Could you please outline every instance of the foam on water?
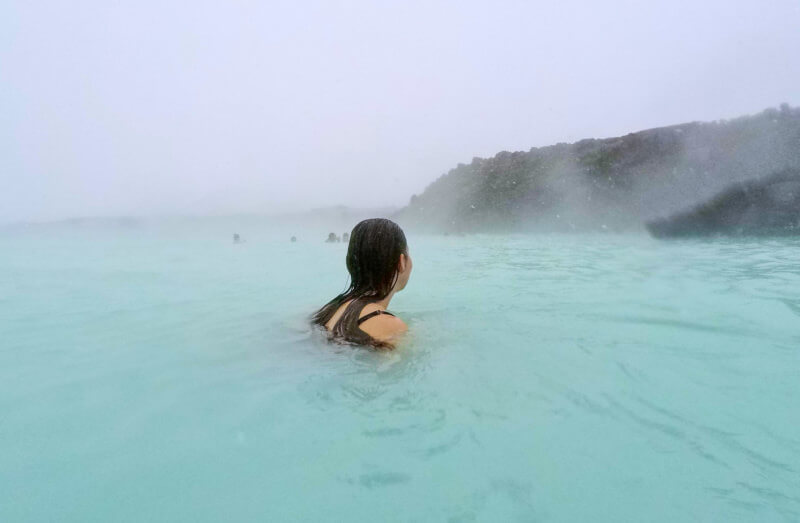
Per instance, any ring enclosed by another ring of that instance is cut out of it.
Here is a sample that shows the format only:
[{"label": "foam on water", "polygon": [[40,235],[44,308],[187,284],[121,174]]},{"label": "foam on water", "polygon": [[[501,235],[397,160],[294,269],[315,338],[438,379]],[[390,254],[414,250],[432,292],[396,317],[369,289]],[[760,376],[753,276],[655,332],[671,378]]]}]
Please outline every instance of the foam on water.
[{"label": "foam on water", "polygon": [[387,355],[327,345],[306,326],[304,316],[345,287],[344,244],[324,244],[322,231],[244,230],[247,244],[231,245],[229,224],[199,228],[5,232],[0,237],[0,521],[283,521],[287,520],[464,521],[783,521],[800,519],[800,418],[795,400],[800,394],[800,242],[792,239],[661,243],[642,236],[408,236],[415,267],[408,289],[396,297],[391,309],[408,321],[412,333],[399,351]]}]

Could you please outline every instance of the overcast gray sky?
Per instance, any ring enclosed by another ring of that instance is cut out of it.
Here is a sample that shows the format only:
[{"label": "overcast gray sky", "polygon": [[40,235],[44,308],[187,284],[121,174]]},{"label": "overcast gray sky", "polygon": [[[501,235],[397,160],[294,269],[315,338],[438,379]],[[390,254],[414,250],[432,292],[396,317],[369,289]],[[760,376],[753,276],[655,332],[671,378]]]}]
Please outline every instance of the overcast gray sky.
[{"label": "overcast gray sky", "polygon": [[401,1],[259,2],[217,1],[56,1],[4,0],[0,10],[0,221],[55,219],[71,216],[171,213],[270,212],[337,204],[360,206],[401,205],[445,171],[474,157],[591,137],[606,137],[666,124],[733,117],[787,102],[800,105],[800,0],[535,1]]}]

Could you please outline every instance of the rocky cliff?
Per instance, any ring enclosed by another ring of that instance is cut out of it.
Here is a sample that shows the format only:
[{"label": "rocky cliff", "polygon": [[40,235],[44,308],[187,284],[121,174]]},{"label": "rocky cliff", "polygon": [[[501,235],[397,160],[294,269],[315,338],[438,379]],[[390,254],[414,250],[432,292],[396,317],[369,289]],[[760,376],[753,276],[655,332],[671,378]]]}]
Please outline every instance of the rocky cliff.
[{"label": "rocky cliff", "polygon": [[710,200],[690,210],[665,219],[653,220],[646,225],[648,229],[655,237],[678,237],[724,235],[744,236],[751,235],[800,235],[800,169],[778,172],[773,176],[733,185]]},{"label": "rocky cliff", "polygon": [[690,123],[642,131],[615,138],[582,140],[578,142],[531,149],[526,152],[502,152],[489,159],[474,158],[470,164],[461,164],[435,181],[395,216],[402,225],[442,232],[464,232],[530,230],[619,230],[639,228],[646,222],[684,210],[707,200],[734,183],[760,178],[790,168],[800,168],[800,109],[783,104],[779,109],[768,109],[756,115],[724,121]]}]

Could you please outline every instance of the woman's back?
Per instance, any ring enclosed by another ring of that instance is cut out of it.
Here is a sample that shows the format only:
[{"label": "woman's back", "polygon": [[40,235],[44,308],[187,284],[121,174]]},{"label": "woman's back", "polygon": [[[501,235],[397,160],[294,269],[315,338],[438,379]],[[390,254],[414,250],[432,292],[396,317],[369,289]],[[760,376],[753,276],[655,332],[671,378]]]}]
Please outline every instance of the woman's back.
[{"label": "woman's back", "polygon": [[[362,306],[356,317],[356,326],[367,335],[382,344],[390,344],[407,331],[407,326],[402,320],[374,303],[368,303]],[[334,336],[337,325],[347,309],[352,304],[354,308],[360,304],[354,304],[354,300],[350,300],[341,305],[325,325],[326,330]]]}]

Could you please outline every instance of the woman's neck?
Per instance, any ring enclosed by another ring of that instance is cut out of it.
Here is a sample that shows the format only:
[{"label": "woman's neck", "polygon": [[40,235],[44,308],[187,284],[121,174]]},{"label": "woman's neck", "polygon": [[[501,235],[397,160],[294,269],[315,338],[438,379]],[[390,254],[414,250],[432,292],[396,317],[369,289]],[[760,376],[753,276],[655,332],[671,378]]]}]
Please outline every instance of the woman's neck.
[{"label": "woman's neck", "polygon": [[384,310],[386,310],[387,309],[389,304],[395,293],[394,289],[384,299],[374,302],[375,304]]}]

